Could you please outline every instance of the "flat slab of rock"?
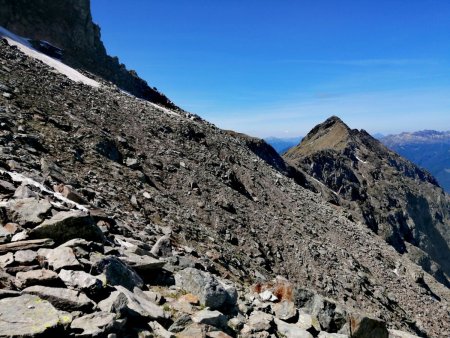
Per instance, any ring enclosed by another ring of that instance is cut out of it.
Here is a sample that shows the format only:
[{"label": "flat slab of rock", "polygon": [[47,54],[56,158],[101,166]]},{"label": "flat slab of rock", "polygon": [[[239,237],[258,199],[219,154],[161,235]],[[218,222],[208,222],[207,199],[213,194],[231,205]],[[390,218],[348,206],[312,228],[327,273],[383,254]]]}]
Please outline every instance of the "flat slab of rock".
[{"label": "flat slab of rock", "polygon": [[60,312],[55,309],[49,302],[33,295],[27,294],[12,298],[0,299],[0,337],[33,337],[43,335],[49,336],[51,331],[59,325],[61,320],[60,316]]},{"label": "flat slab of rock", "polygon": [[133,292],[121,286],[115,286],[116,290],[108,298],[100,302],[98,306],[102,311],[109,312],[115,312],[126,316],[141,317],[151,320],[160,320],[165,318],[164,310],[152,302],[148,299],[143,291],[135,287],[134,292]]},{"label": "flat slab of rock", "polygon": [[115,314],[104,312],[96,312],[77,318],[71,322],[71,329],[77,331],[77,336],[88,337],[94,337],[103,336],[107,334],[119,326],[115,319]]},{"label": "flat slab of rock", "polygon": [[21,293],[17,291],[5,289],[0,289],[0,299],[13,297],[17,297],[21,295]]},{"label": "flat slab of rock", "polygon": [[35,262],[37,257],[37,253],[35,251],[31,250],[20,250],[15,252],[14,256],[14,260],[17,264],[22,265],[29,265]]},{"label": "flat slab of rock", "polygon": [[33,249],[46,248],[54,246],[55,242],[52,239],[48,238],[42,238],[40,239],[28,240],[13,242],[5,244],[1,244],[0,247],[0,254],[8,252],[14,252],[20,250]]},{"label": "flat slab of rock", "polygon": [[129,265],[137,271],[147,271],[159,269],[164,266],[165,262],[161,261],[150,256],[143,256],[133,253],[129,252],[125,252],[124,256],[119,257],[121,260]]},{"label": "flat slab of rock", "polygon": [[24,288],[35,285],[50,285],[55,283],[58,279],[58,275],[53,271],[45,269],[41,269],[39,270],[35,270],[23,272],[17,272],[16,277],[15,283],[18,288]]},{"label": "flat slab of rock", "polygon": [[47,260],[49,265],[54,269],[52,270],[58,271],[63,268],[67,269],[71,268],[72,269],[80,268],[81,266],[74,253],[72,248],[68,247],[60,247],[53,249],[46,252],[45,256]]},{"label": "flat slab of rock", "polygon": [[85,212],[76,210],[77,211],[64,211],[58,213],[50,219],[45,221],[40,225],[30,231],[30,238],[52,238],[56,243],[61,244],[75,238],[82,238],[88,240],[103,242],[103,235],[101,231],[96,225],[92,217]]},{"label": "flat slab of rock", "polygon": [[6,208],[12,220],[22,226],[33,226],[39,224],[44,220],[45,216],[50,210],[52,206],[48,201],[43,199],[39,200],[35,198],[27,198],[23,199],[13,200],[7,204]]},{"label": "flat slab of rock", "polygon": [[152,330],[153,333],[159,338],[174,338],[177,336],[171,332],[165,329],[162,325],[155,321],[152,321],[148,323],[148,324]]},{"label": "flat slab of rock", "polygon": [[59,277],[64,283],[67,287],[72,289],[93,292],[102,288],[103,284],[101,280],[83,271],[79,271],[67,270],[62,269],[59,273]]},{"label": "flat slab of rock", "polygon": [[191,318],[194,323],[202,324],[206,324],[218,328],[223,328],[227,327],[227,317],[217,310],[213,311],[206,309],[204,309],[193,314]]},{"label": "flat slab of rock", "polygon": [[23,293],[33,294],[38,296],[49,301],[52,305],[61,310],[69,311],[80,310],[80,311],[87,310],[87,311],[91,310],[96,305],[84,294],[76,291],[63,288],[58,288],[39,286],[32,286],[23,290]]}]

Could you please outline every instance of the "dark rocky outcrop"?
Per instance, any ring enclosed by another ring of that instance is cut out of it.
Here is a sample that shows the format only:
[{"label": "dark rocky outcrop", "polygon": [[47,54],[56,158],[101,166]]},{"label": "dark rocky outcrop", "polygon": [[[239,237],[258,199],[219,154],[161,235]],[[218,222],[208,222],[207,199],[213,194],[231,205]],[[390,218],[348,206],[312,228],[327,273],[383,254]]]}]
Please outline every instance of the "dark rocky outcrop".
[{"label": "dark rocky outcrop", "polygon": [[[175,108],[174,104],[164,95],[151,87],[132,70],[127,70],[117,57],[108,56],[100,36],[100,27],[92,21],[90,6],[90,0],[0,0],[0,25],[19,35],[35,40],[35,47],[42,50],[51,56],[60,58],[70,66],[83,69],[115,84],[122,89],[131,93],[136,96],[168,107]],[[61,50],[62,56],[59,52],[55,54],[55,50],[51,45],[55,46]]]}]

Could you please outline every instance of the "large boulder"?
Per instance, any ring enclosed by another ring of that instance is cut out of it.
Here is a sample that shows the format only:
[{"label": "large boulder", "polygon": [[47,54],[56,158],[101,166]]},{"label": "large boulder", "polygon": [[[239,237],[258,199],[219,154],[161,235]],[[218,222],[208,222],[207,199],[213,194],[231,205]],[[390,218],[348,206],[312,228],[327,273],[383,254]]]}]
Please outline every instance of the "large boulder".
[{"label": "large boulder", "polygon": [[339,331],[347,322],[347,314],[344,308],[333,300],[324,297],[310,290],[298,288],[294,292],[294,297],[295,305],[299,308],[304,308],[309,313],[317,318],[323,331],[334,333]]},{"label": "large boulder", "polygon": [[23,293],[36,295],[51,302],[53,306],[61,310],[71,311],[78,310],[82,311],[86,310],[87,311],[91,310],[96,305],[84,294],[76,291],[63,288],[59,288],[39,286],[35,285],[27,288],[23,290]]},{"label": "large boulder", "polygon": [[159,269],[163,267],[165,263],[148,255],[140,255],[130,252],[124,252],[124,255],[119,258],[137,271],[142,272]]},{"label": "large boulder", "polygon": [[115,314],[104,312],[96,312],[94,313],[85,315],[76,319],[72,321],[71,325],[71,329],[76,332],[76,336],[87,337],[102,337],[115,330],[120,329],[121,325],[117,320],[116,322]]},{"label": "large boulder", "polygon": [[21,199],[13,200],[7,203],[6,207],[11,221],[15,222],[22,226],[30,227],[41,223],[45,217],[49,212],[52,206],[47,200],[43,199],[39,200],[35,198],[27,198]]},{"label": "large boulder", "polygon": [[166,318],[165,314],[162,308],[153,303],[145,294],[141,289],[135,288],[133,292],[119,285],[114,287],[117,289],[106,299],[100,302],[98,306],[102,311],[109,312],[115,312],[121,316],[139,318],[147,320],[161,320]]},{"label": "large boulder", "polygon": [[283,301],[276,303],[271,306],[274,314],[276,318],[280,319],[287,322],[291,322],[295,321],[298,317],[298,311],[295,305],[292,301],[284,300]]},{"label": "large boulder", "polygon": [[143,281],[139,275],[132,269],[124,263],[118,258],[114,256],[103,256],[94,262],[93,268],[98,271],[96,272],[102,273],[105,277],[105,283],[113,286],[120,285],[132,291],[134,287],[139,287],[140,289],[143,285]]},{"label": "large boulder", "polygon": [[58,274],[50,270],[43,269],[39,270],[34,270],[22,272],[18,272],[16,275],[15,283],[18,288],[24,288],[35,285],[50,285],[55,284],[58,280]]},{"label": "large boulder", "polygon": [[259,332],[272,330],[271,329],[274,324],[274,318],[272,315],[259,311],[253,311],[250,316],[247,323],[246,323],[241,331],[242,335],[246,335]]},{"label": "large boulder", "polygon": [[68,270],[62,269],[59,273],[59,277],[68,288],[69,288],[86,292],[89,294],[94,293],[102,288],[103,284],[100,279],[90,274],[83,271],[78,271]]},{"label": "large boulder", "polygon": [[212,311],[207,309],[204,309],[193,314],[192,316],[192,320],[194,323],[203,324],[209,325],[218,328],[226,328],[227,326],[227,317],[220,312],[216,310]]},{"label": "large boulder", "polygon": [[234,307],[236,300],[229,294],[233,294],[237,291],[226,290],[223,284],[219,280],[209,273],[193,268],[187,268],[180,271],[175,274],[175,284],[182,289],[187,291],[199,297],[201,303],[213,310],[221,308],[225,306]]},{"label": "large boulder", "polygon": [[52,336],[51,333],[56,331],[60,324],[66,325],[70,323],[71,317],[63,315],[58,311],[47,301],[43,300],[37,296],[26,294],[17,297],[11,298],[0,299],[0,337],[25,337],[48,336]]},{"label": "large boulder", "polygon": [[46,251],[39,251],[42,252],[46,252],[45,257],[48,263],[53,269],[53,270],[58,271],[62,269],[74,269],[81,268],[81,265],[77,259],[71,247],[59,247],[54,249]]},{"label": "large boulder", "polygon": [[89,240],[103,242],[103,234],[99,227],[94,223],[94,219],[88,214],[85,212],[77,210],[71,211],[63,211],[58,213],[51,218],[45,221],[40,225],[30,231],[30,238],[52,238],[57,244],[61,244],[71,239],[78,238]]},{"label": "large boulder", "polygon": [[384,321],[366,316],[361,314],[351,314],[349,317],[349,322],[350,336],[353,338],[389,338],[389,333],[387,329],[386,324]]}]

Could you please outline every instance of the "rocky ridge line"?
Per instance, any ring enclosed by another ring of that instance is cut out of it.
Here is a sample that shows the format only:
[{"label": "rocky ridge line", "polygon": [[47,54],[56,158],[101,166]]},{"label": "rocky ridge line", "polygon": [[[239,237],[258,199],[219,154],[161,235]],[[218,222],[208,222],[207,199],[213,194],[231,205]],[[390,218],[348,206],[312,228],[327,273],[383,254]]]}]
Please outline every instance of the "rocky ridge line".
[{"label": "rocky ridge line", "polygon": [[[73,82],[1,41],[0,56],[0,104],[2,191],[2,279],[2,308],[18,306],[19,313],[52,313],[45,328],[73,335],[137,334],[136,330],[155,335],[217,336],[280,337],[296,334],[320,336],[330,333],[357,336],[359,323],[368,324],[386,337],[386,326],[435,337],[448,332],[448,291],[417,266],[404,259],[366,229],[348,220],[348,213],[324,202],[321,197],[305,189],[267,158],[262,159],[256,155],[260,146],[250,146],[254,141],[222,131],[192,115],[170,114],[109,86],[94,88]],[[356,309],[365,309],[371,316],[358,317]],[[301,321],[311,322],[306,330]]]}]

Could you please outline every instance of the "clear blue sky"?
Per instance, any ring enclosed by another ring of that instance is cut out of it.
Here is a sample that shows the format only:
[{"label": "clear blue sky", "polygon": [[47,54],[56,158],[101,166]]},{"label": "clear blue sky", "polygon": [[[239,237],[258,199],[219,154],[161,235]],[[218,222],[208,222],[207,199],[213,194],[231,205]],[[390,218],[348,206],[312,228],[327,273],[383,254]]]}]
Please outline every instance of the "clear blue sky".
[{"label": "clear blue sky", "polygon": [[391,133],[426,129],[449,130],[450,123],[450,0],[271,0],[170,0],[164,1],[142,0],[91,0],[94,21],[101,26],[103,40],[109,54],[117,56],[129,69],[133,69],[152,86],[156,87],[184,109],[198,114],[222,128],[231,129],[262,137],[303,135],[315,125],[331,115],[338,115],[352,127],[365,129],[371,132]]}]

